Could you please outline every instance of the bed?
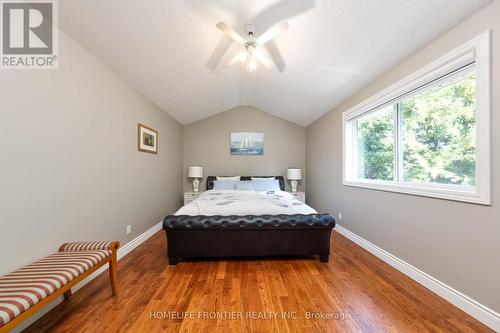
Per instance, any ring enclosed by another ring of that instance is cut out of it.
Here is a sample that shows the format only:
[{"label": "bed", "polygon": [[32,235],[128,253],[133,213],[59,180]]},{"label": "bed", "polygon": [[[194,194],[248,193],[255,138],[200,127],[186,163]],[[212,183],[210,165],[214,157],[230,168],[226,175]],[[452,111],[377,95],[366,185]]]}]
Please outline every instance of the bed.
[{"label": "bed", "polygon": [[[169,264],[174,265],[183,258],[290,256],[305,256],[318,255],[321,262],[328,262],[330,251],[330,236],[336,222],[331,214],[319,214],[309,206],[297,200],[290,194],[285,191],[285,183],[282,176],[272,177],[279,182],[279,189],[271,191],[244,191],[228,189],[214,189],[215,176],[208,176],[207,181],[207,191],[202,193],[199,198],[182,207],[173,215],[166,216],[163,222],[163,228],[166,233]],[[240,176],[242,181],[251,180],[252,176]]]}]

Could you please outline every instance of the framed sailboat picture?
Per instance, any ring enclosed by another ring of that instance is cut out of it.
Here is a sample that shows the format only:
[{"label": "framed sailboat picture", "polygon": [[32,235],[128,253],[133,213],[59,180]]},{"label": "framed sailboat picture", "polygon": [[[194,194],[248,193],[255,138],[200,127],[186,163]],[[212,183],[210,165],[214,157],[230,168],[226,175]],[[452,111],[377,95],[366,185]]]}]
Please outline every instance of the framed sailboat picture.
[{"label": "framed sailboat picture", "polygon": [[252,155],[254,156],[263,155],[264,151],[264,133],[246,132],[230,132],[230,149],[231,155]]}]

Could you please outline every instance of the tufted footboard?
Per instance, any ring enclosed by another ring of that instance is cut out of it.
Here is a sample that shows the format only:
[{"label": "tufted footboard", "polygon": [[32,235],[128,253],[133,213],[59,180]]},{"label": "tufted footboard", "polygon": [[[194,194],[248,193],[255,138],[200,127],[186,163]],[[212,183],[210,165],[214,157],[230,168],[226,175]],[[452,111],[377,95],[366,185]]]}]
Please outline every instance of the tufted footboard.
[{"label": "tufted footboard", "polygon": [[169,260],[169,264],[174,265],[182,258],[211,257],[273,256],[308,255],[319,255],[321,262],[328,262],[328,257],[330,253],[330,239],[331,231],[335,224],[334,216],[327,214],[312,214],[306,215],[296,214],[290,215],[205,216],[169,215],[164,220],[163,225],[167,238],[167,253]]}]

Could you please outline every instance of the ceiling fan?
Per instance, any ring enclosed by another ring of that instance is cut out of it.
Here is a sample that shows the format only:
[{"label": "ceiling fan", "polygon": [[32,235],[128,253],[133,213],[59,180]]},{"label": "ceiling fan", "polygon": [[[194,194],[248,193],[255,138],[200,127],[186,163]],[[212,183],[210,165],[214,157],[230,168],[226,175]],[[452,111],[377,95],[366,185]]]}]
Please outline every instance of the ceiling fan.
[{"label": "ceiling fan", "polygon": [[249,72],[253,72],[257,67],[258,62],[265,66],[269,70],[272,66],[272,62],[266,55],[262,53],[259,47],[264,45],[275,37],[280,33],[288,29],[289,25],[287,21],[283,21],[273,27],[258,37],[255,37],[255,26],[252,24],[247,25],[246,29],[248,36],[246,39],[236,32],[223,22],[216,23],[216,27],[240,44],[244,46],[244,51],[243,51],[231,59],[228,64],[232,65],[238,62],[242,63],[246,63],[246,68]]}]

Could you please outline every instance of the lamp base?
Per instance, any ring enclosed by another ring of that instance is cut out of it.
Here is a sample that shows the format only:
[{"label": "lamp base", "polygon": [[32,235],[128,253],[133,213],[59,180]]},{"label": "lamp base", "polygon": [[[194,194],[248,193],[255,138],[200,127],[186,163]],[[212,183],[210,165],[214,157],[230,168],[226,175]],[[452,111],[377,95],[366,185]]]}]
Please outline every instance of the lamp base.
[{"label": "lamp base", "polygon": [[291,191],[295,193],[296,192],[297,192],[298,181],[296,180],[291,180]]},{"label": "lamp base", "polygon": [[193,191],[194,193],[198,193],[199,191],[199,186],[200,182],[198,178],[194,178],[193,181]]}]

